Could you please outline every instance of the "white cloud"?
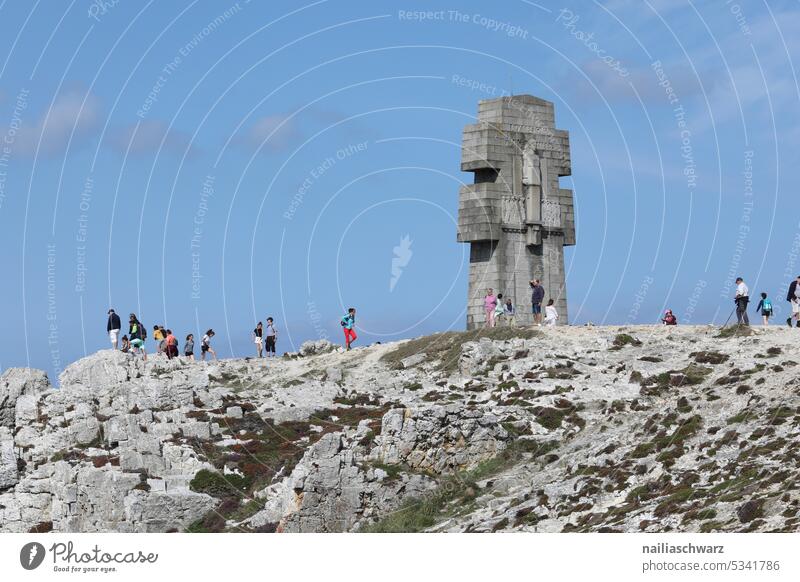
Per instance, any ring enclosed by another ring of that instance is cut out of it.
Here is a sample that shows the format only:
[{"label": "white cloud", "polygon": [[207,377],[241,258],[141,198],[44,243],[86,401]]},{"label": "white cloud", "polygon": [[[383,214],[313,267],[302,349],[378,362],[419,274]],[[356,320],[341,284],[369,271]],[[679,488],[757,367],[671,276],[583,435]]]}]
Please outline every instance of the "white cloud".
[{"label": "white cloud", "polygon": [[123,155],[140,156],[152,154],[168,152],[182,155],[188,148],[190,156],[196,153],[194,146],[190,145],[190,136],[181,131],[169,128],[165,122],[158,120],[144,120],[136,123],[118,128],[111,133],[108,139],[108,145],[115,151]]},{"label": "white cloud", "polygon": [[50,109],[46,111],[32,124],[22,122],[15,140],[15,152],[25,155],[34,155],[38,151],[39,155],[53,156],[65,154],[68,146],[74,148],[82,145],[96,133],[101,115],[99,99],[91,93],[82,93],[78,91],[70,91],[61,94],[54,101]]},{"label": "white cloud", "polygon": [[298,125],[296,119],[283,114],[276,114],[259,118],[241,137],[237,139],[237,143],[252,148],[261,148],[261,152],[274,153],[283,152],[299,144],[303,134]]}]

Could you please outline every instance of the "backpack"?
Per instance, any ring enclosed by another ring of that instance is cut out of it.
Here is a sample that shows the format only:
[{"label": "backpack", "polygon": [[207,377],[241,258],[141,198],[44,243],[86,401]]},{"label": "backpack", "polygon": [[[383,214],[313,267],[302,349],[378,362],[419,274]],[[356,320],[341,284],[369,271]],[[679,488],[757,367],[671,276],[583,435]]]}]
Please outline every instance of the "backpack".
[{"label": "backpack", "polygon": [[141,340],[143,341],[147,339],[147,330],[145,326],[139,322],[138,322],[140,337]]},{"label": "backpack", "polygon": [[771,300],[767,298],[763,300],[762,307],[762,311],[765,312],[772,312],[772,307]]}]

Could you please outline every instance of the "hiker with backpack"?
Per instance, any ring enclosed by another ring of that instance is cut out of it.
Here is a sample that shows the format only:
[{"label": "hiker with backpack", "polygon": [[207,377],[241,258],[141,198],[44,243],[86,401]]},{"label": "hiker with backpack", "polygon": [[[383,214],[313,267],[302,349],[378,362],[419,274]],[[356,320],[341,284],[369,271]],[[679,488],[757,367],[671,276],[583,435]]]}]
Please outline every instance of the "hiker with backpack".
[{"label": "hiker with backpack", "polygon": [[493,289],[489,288],[484,298],[485,320],[485,327],[489,328],[494,326],[494,322],[495,310],[498,302],[497,298],[494,294]]},{"label": "hiker with backpack", "polygon": [[749,290],[742,277],[738,277],[736,280],[736,288],[735,299],[737,320],[739,325],[749,325],[749,318],[747,312],[747,308],[749,301]]},{"label": "hiker with backpack", "polygon": [[137,318],[135,314],[131,313],[129,319],[129,339],[132,351],[136,354],[141,350],[144,360],[147,361],[147,354],[144,346],[147,335],[146,329]]},{"label": "hiker with backpack", "polygon": [[761,313],[762,317],[763,324],[765,327],[768,326],[768,322],[770,317],[772,316],[773,310],[772,304],[766,292],[761,292],[761,298],[756,309],[756,313]]},{"label": "hiker with backpack", "polygon": [[266,331],[266,354],[267,358],[276,356],[276,348],[277,332],[274,326],[274,321],[272,317],[268,317],[266,321],[267,321]]},{"label": "hiker with backpack", "polygon": [[156,345],[156,350],[158,354],[164,353],[164,340],[166,336],[164,332],[162,327],[158,325],[154,325],[153,330],[153,338]]},{"label": "hiker with backpack", "polygon": [[172,359],[178,357],[178,340],[170,329],[166,330],[165,347],[165,351],[168,359]]},{"label": "hiker with backpack", "polygon": [[798,275],[796,279],[790,283],[787,295],[787,299],[790,303],[791,309],[791,316],[787,318],[786,322],[789,327],[792,327],[792,320],[794,319],[796,323],[796,327],[800,327],[800,275]]},{"label": "hiker with backpack", "polygon": [[355,321],[356,309],[351,307],[348,311],[346,315],[342,317],[340,323],[343,329],[345,340],[345,344],[346,350],[350,350],[352,342],[354,342],[357,338],[355,330]]},{"label": "hiker with backpack", "polygon": [[677,325],[677,318],[670,309],[667,309],[663,318],[662,319],[662,325]]},{"label": "hiker with backpack", "polygon": [[120,317],[116,314],[114,309],[108,309],[108,315],[107,330],[111,342],[115,350],[118,349],[118,339],[121,328],[121,322]]}]

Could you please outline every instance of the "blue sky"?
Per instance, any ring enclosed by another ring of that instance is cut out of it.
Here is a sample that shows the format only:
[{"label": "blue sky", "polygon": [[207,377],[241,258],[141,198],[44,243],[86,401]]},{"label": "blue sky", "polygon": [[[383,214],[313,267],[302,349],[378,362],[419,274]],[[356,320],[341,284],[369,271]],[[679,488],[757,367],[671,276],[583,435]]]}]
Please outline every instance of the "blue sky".
[{"label": "blue sky", "polygon": [[[340,341],[338,319],[348,305],[359,307],[359,327],[364,344],[463,327],[469,247],[456,243],[457,188],[472,177],[459,171],[461,129],[475,118],[478,100],[510,93],[530,93],[555,102],[558,128],[570,130],[573,174],[561,183],[576,192],[578,244],[567,251],[569,315],[574,323],[650,323],[668,306],[686,323],[722,322],[729,312],[732,278],[742,273],[754,292],[769,290],[782,310],[786,285],[800,270],[800,214],[797,203],[796,151],[800,139],[799,90],[795,65],[800,14],[796,2],[645,0],[561,3],[519,1],[483,2],[152,2],[0,2],[0,225],[5,261],[4,285],[0,286],[1,367],[33,366],[54,375],[71,361],[107,345],[104,314],[110,305],[124,316],[134,310],[147,326],[162,322],[182,335],[214,327],[220,356],[248,355],[254,321],[276,317],[280,352],[320,336]],[[392,253],[406,236],[407,263],[392,283]]]}]

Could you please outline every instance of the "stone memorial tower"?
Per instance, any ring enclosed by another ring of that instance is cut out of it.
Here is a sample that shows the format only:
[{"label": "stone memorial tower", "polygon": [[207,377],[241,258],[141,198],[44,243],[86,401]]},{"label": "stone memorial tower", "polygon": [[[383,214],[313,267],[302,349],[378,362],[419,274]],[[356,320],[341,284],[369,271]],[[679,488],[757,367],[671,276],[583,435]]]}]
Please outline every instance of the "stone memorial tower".
[{"label": "stone memorial tower", "polygon": [[461,169],[474,174],[474,183],[460,188],[457,241],[470,244],[470,267],[467,314],[467,330],[481,327],[485,321],[483,298],[488,288],[511,298],[517,309],[516,324],[532,324],[530,279],[540,279],[545,291],[545,305],[552,297],[560,317],[558,324],[567,323],[567,310],[563,246],[575,244],[573,192],[559,187],[559,177],[571,174],[568,131],[555,129],[553,103],[528,95],[516,95],[479,102],[477,123],[464,127]]}]

